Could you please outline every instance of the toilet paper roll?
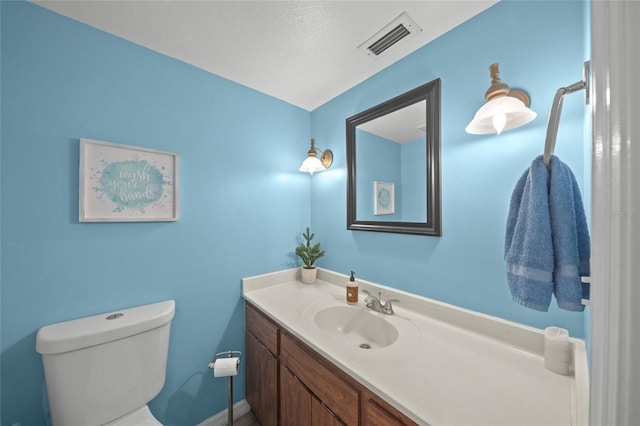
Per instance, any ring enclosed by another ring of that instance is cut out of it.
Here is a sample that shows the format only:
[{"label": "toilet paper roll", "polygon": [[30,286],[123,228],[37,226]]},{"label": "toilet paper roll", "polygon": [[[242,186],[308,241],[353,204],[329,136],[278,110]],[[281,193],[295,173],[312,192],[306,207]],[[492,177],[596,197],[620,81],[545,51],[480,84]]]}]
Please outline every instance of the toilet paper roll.
[{"label": "toilet paper roll", "polygon": [[570,365],[571,357],[568,330],[557,327],[546,327],[544,334],[544,364],[547,369],[558,374],[567,375],[570,373]]},{"label": "toilet paper roll", "polygon": [[568,351],[569,347],[569,338],[568,331],[565,329],[557,327],[547,327],[544,333],[544,337],[545,349],[549,348],[550,349]]},{"label": "toilet paper roll", "polygon": [[214,377],[223,377],[234,376],[238,374],[238,371],[240,360],[238,357],[229,357],[227,358],[219,358],[215,360],[214,367]]},{"label": "toilet paper roll", "polygon": [[569,361],[563,362],[545,358],[544,362],[545,368],[557,374],[564,375],[566,376],[570,374],[570,365]]},{"label": "toilet paper roll", "polygon": [[570,353],[566,352],[553,352],[545,351],[544,358],[546,360],[561,362],[569,362],[570,360]]}]

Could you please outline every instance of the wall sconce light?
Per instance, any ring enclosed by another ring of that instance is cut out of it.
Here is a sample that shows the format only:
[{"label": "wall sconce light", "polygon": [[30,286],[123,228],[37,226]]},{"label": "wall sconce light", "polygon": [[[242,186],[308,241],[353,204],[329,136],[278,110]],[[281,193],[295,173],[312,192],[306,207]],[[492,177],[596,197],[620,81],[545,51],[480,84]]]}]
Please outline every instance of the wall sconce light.
[{"label": "wall sconce light", "polygon": [[[308,152],[308,156],[303,162],[298,171],[305,172],[309,172],[312,176],[314,172],[323,171],[327,169],[331,166],[333,159],[332,151],[328,150],[322,151],[315,147],[315,139],[312,138],[310,148]],[[320,155],[320,160],[317,156],[318,152]]]},{"label": "wall sconce light", "polygon": [[489,67],[492,84],[485,94],[486,103],[478,110],[473,119],[467,126],[465,130],[471,134],[484,134],[497,133],[498,135],[503,131],[513,129],[524,125],[530,122],[536,118],[537,114],[529,108],[530,100],[525,92],[518,90],[511,90],[507,84],[501,82],[499,74],[498,63],[494,63]]}]

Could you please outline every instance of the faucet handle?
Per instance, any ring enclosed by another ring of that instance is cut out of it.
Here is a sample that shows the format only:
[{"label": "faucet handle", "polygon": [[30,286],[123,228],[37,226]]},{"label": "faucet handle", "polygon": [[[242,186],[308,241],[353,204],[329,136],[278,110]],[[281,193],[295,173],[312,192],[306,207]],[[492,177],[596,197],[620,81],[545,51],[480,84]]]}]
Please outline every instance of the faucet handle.
[{"label": "faucet handle", "polygon": [[368,303],[371,298],[375,298],[375,296],[369,291],[365,289],[362,289],[362,292],[366,294],[367,294],[367,296],[364,301],[366,302],[364,303]]},{"label": "faucet handle", "polygon": [[393,313],[393,309],[392,302],[401,302],[397,299],[388,299],[384,304],[382,308],[385,313],[391,314]]}]

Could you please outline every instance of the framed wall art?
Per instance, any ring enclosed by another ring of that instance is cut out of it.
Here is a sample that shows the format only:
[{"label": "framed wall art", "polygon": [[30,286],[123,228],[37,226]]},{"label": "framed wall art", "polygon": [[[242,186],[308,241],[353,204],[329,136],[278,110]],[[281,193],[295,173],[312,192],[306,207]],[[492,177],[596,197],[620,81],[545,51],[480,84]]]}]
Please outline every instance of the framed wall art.
[{"label": "framed wall art", "polygon": [[395,202],[394,183],[374,181],[374,215],[378,215],[395,214]]},{"label": "framed wall art", "polygon": [[133,146],[86,139],[80,139],[79,222],[125,222],[178,221],[178,154]]}]

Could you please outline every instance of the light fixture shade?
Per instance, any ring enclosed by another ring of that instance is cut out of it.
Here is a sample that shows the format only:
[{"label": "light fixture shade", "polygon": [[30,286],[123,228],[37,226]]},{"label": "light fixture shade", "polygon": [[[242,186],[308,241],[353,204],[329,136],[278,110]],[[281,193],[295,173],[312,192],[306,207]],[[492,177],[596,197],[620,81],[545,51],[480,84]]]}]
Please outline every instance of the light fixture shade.
[{"label": "light fixture shade", "polygon": [[[529,123],[537,117],[537,113],[528,108],[520,99],[510,96],[500,96],[490,100],[479,109],[472,120],[467,126],[465,130],[471,134],[488,134],[495,133],[499,134],[504,131],[516,128]],[[504,126],[501,130],[497,122],[501,121],[499,116],[504,113]]]},{"label": "light fixture shade", "polygon": [[326,168],[318,158],[314,155],[309,155],[303,162],[299,169],[300,172],[307,172],[313,175],[312,173],[326,170]]},{"label": "light fixture shade", "polygon": [[[301,172],[308,172],[312,176],[314,172],[323,171],[329,168],[333,161],[333,155],[331,150],[322,151],[315,147],[315,139],[311,137],[311,143],[309,151],[307,153],[308,157],[304,160],[299,170]],[[320,159],[316,158],[318,153],[321,155]]]}]

